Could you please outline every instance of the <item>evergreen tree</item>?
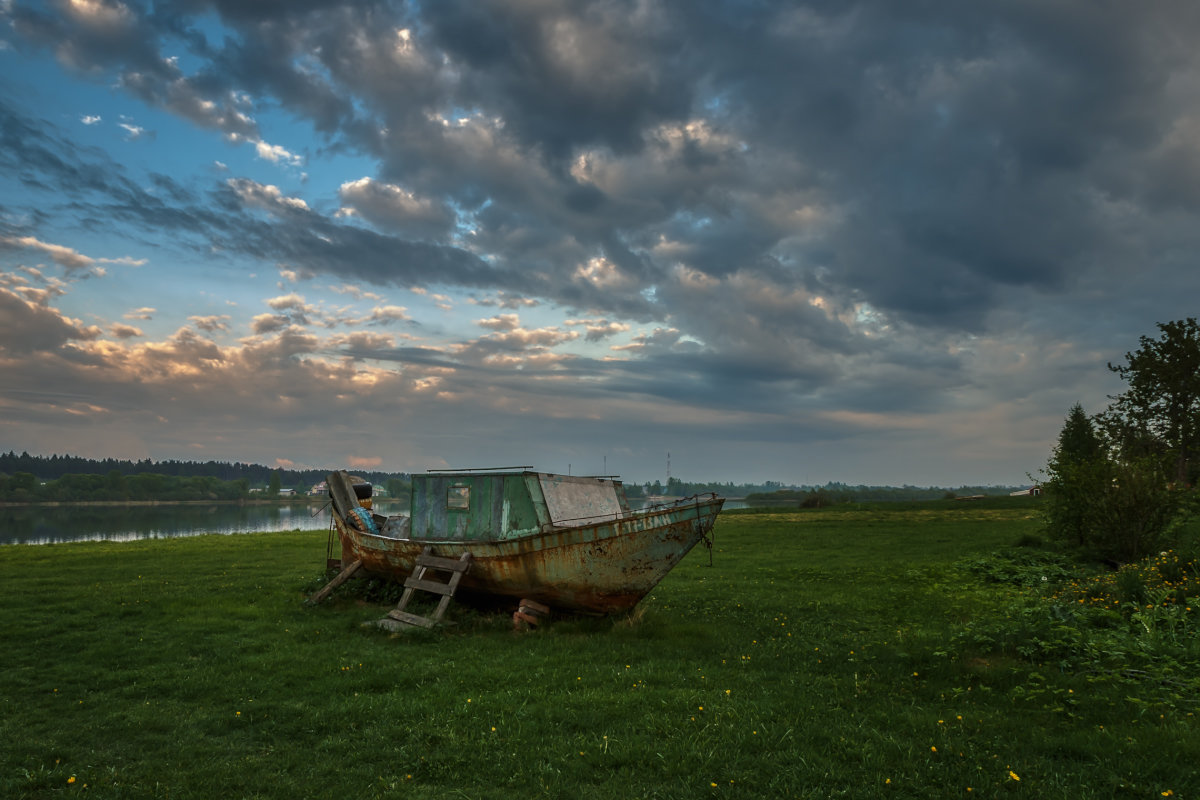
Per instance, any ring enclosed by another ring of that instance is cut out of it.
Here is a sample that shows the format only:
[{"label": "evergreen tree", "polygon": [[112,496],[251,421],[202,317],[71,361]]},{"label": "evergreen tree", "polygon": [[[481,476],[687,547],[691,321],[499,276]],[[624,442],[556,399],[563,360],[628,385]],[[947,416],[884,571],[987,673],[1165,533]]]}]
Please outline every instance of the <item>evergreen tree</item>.
[{"label": "evergreen tree", "polygon": [[1092,422],[1078,402],[1070,410],[1046,469],[1047,478],[1043,487],[1045,495],[1044,511],[1047,533],[1052,537],[1082,548],[1092,543],[1094,533],[1100,526],[1096,516],[1103,495],[1108,489],[1111,482],[1109,465],[1102,442]]}]

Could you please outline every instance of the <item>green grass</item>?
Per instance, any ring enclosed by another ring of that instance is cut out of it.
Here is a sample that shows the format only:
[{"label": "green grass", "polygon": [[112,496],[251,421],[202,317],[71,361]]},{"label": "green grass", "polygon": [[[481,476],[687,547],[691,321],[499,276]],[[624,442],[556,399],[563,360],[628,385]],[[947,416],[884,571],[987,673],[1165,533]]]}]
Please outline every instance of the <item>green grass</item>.
[{"label": "green grass", "polygon": [[820,797],[1197,797],[1200,780],[1196,685],[1186,674],[1147,681],[1144,668],[1126,675],[1109,663],[1064,659],[1044,645],[993,641],[1023,602],[1019,589],[987,579],[969,566],[1038,529],[1031,503],[875,505],[810,511],[726,512],[718,522],[712,568],[703,547],[693,552],[631,616],[610,620],[563,619],[533,633],[513,634],[507,615],[452,607],[453,628],[394,637],[363,626],[389,607],[344,590],[320,608],[304,607],[303,598],[324,580],[325,532],[0,548],[0,798],[48,797],[84,792],[93,797],[165,798]]}]

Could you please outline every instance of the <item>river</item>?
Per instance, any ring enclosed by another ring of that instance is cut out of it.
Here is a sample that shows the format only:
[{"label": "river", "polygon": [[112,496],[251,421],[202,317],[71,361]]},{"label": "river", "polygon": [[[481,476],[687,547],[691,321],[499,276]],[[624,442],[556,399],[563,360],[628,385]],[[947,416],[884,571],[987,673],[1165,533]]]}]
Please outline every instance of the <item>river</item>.
[{"label": "river", "polygon": [[[124,541],[192,536],[204,534],[220,534],[225,535],[293,530],[327,530],[331,524],[328,505],[304,505],[168,504],[155,505],[36,505],[0,507],[0,544],[47,544],[76,541]],[[407,502],[378,500],[375,509],[382,514],[408,513]],[[726,502],[726,508],[745,507],[744,501]]]}]

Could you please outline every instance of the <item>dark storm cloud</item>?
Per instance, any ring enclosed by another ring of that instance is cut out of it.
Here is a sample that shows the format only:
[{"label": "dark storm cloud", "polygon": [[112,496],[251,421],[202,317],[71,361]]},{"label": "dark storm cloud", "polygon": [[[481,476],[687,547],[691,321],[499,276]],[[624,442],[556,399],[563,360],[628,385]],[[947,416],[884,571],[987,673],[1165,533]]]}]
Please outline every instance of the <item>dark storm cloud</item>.
[{"label": "dark storm cloud", "polygon": [[[673,37],[673,13],[649,3],[606,2],[574,7],[452,0],[428,5],[424,15],[431,42],[464,68],[463,95],[510,120],[515,134],[522,141],[539,143],[553,160],[568,158],[579,143],[599,143],[621,152],[640,150],[643,130],[661,121],[684,118],[692,111],[694,87],[687,65],[676,60],[683,43]],[[590,210],[598,198],[582,190],[568,195],[582,211]]]},{"label": "dark storm cloud", "polygon": [[[260,137],[258,111],[283,109],[320,134],[329,150],[367,155],[378,174],[347,176],[339,201],[357,218],[332,217],[244,178],[198,190],[159,176],[152,196],[94,153],[75,154],[54,130],[0,105],[1,160],[29,186],[67,187],[72,213],[87,222],[115,219],[142,230],[179,231],[198,252],[211,245],[266,261],[381,284],[462,287],[535,299],[595,316],[673,328],[679,335],[656,350],[648,337],[627,353],[636,363],[605,366],[612,389],[727,408],[732,385],[761,407],[940,410],[986,370],[950,340],[1015,333],[1043,343],[1102,333],[1093,318],[1097,307],[1138,319],[1181,301],[1200,208],[1200,7],[1193,3],[1104,4],[1067,0],[952,2],[599,2],[571,4],[452,0],[425,4],[304,2],[105,4],[90,18],[61,5],[44,12],[13,5],[17,46],[44,46],[78,71],[116,78],[135,96],[205,126],[244,138]],[[220,41],[199,32],[200,19],[213,11],[225,27]],[[169,45],[188,48],[191,73],[164,57]],[[395,351],[397,361],[445,358],[421,351]]]},{"label": "dark storm cloud", "polygon": [[[823,270],[827,286],[924,325],[980,330],[1004,285],[1056,290],[1106,251],[1111,234],[1099,206],[1105,200],[1195,206],[1197,190],[1179,177],[1197,171],[1191,143],[1165,138],[1182,115],[1171,79],[1192,73],[1200,12],[1184,3],[1139,6],[1057,2],[785,4],[600,2],[566,7],[454,0],[419,6],[321,3],[175,3],[154,7],[105,5],[89,16],[63,6],[47,12],[14,5],[12,20],[23,41],[51,48],[79,70],[112,68],[138,96],[202,123],[253,138],[257,126],[230,98],[239,91],[308,119],[335,147],[358,146],[381,159],[380,176],[467,210],[502,286],[517,287],[511,272],[538,270],[547,280],[523,282],[563,302],[647,319],[662,312],[621,286],[608,290],[570,279],[575,266],[599,255],[617,264],[641,289],[661,282],[667,266],[647,249],[662,235],[687,243],[686,264],[711,275],[727,275],[768,255],[791,256],[799,274]],[[781,182],[833,214],[820,227],[817,251],[786,242],[794,230],[769,213]],[[584,153],[642,172],[598,185],[573,167]],[[484,286],[487,276],[425,255],[431,281]],[[166,41],[187,45],[205,63],[186,77],[160,55]],[[221,42],[206,40],[189,23],[211,7],[232,33]],[[272,235],[258,230],[262,253],[313,246],[285,228]],[[702,118],[718,136],[685,136],[672,151],[661,137]],[[370,263],[375,239],[342,234],[336,244],[360,247]],[[341,272],[358,260],[318,256],[314,268]],[[387,271],[367,267],[354,274],[387,281]]]}]

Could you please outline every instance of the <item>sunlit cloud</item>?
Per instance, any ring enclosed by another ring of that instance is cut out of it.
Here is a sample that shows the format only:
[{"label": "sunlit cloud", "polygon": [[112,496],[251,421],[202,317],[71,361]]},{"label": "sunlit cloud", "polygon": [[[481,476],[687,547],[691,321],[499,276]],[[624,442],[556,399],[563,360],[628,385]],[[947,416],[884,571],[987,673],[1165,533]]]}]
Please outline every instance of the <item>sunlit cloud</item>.
[{"label": "sunlit cloud", "polygon": [[303,157],[292,153],[282,146],[276,145],[272,145],[262,141],[259,141],[255,143],[255,149],[257,156],[261,159],[274,163],[278,163],[293,166],[299,166],[303,164]]}]

